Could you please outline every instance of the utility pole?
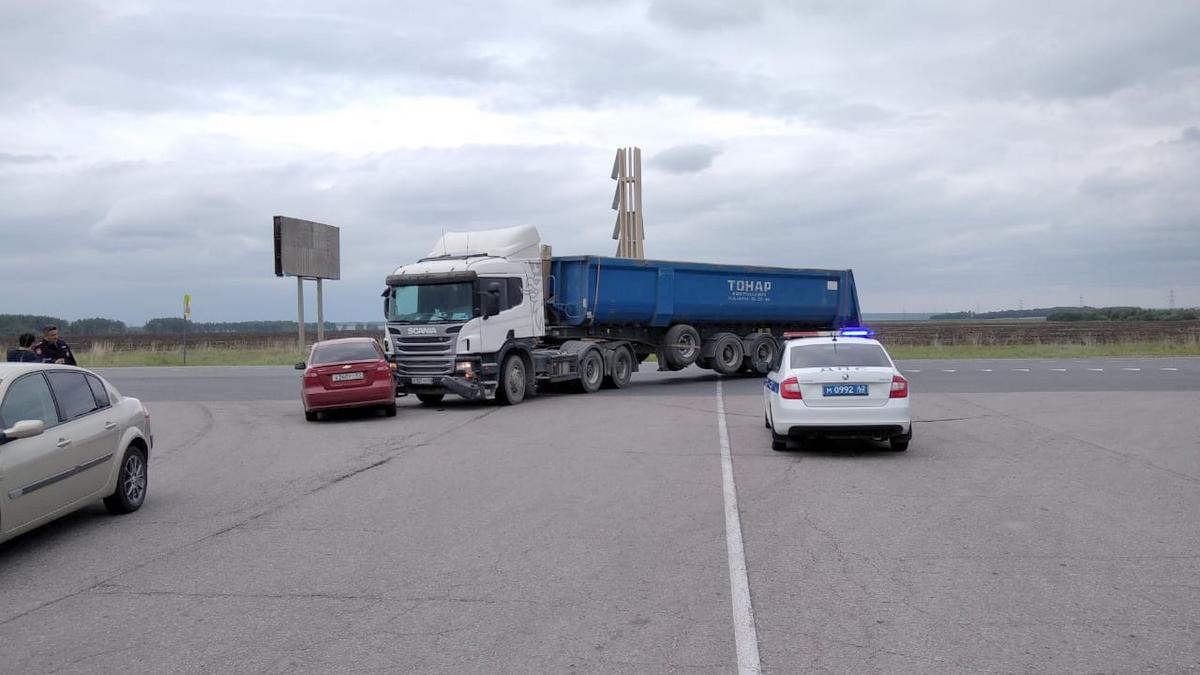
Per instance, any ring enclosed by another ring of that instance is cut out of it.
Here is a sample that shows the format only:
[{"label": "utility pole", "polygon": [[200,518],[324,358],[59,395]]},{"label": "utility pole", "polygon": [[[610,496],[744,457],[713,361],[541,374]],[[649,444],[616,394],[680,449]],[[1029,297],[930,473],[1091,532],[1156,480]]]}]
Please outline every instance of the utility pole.
[{"label": "utility pole", "polygon": [[1169,309],[1173,310],[1175,307],[1175,290],[1172,288],[1169,293]]}]

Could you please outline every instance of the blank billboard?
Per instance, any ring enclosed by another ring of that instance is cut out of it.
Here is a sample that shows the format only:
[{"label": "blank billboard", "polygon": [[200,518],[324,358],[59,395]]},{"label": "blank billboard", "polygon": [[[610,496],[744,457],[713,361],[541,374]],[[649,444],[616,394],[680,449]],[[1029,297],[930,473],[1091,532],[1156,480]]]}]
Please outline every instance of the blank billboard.
[{"label": "blank billboard", "polygon": [[275,275],[280,276],[292,276],[340,280],[340,231],[338,227],[305,220],[281,216],[274,216]]}]

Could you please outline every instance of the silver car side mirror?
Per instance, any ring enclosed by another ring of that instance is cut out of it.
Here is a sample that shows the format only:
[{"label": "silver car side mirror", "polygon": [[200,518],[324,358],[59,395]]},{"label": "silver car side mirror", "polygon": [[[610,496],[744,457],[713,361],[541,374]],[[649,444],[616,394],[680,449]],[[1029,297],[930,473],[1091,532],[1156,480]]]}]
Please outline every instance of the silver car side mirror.
[{"label": "silver car side mirror", "polygon": [[17,422],[10,428],[3,431],[3,436],[0,442],[4,442],[37,436],[43,433],[45,429],[45,425],[43,421],[39,420],[23,420]]}]

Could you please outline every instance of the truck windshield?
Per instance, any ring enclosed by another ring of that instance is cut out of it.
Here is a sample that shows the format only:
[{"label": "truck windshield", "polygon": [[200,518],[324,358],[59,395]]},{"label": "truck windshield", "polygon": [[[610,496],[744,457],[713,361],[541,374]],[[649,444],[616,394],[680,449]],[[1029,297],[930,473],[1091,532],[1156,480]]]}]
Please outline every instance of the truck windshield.
[{"label": "truck windshield", "polygon": [[412,285],[390,287],[389,309],[387,319],[394,322],[415,323],[433,323],[453,321],[467,321],[474,316],[474,282],[458,282],[456,283]]}]

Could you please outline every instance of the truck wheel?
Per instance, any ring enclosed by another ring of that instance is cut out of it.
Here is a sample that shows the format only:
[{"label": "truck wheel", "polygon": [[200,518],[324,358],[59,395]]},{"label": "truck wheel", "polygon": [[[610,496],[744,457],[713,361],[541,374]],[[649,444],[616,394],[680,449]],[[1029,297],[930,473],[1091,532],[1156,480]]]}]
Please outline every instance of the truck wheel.
[{"label": "truck wheel", "polygon": [[421,403],[427,405],[439,405],[443,400],[446,394],[440,393],[417,393],[416,396]]},{"label": "truck wheel", "polygon": [[599,390],[604,378],[604,369],[603,358],[597,349],[593,348],[585,351],[579,356],[577,388],[583,393],[591,393]]},{"label": "truck wheel", "polygon": [[692,365],[700,355],[701,340],[698,331],[690,325],[684,324],[676,324],[668,329],[663,338],[662,350],[671,367],[676,370]]},{"label": "truck wheel", "polygon": [[743,363],[743,368],[747,373],[767,374],[770,370],[778,350],[778,345],[773,336],[763,333],[754,333],[743,338],[743,344],[746,353]]},{"label": "truck wheel", "polygon": [[505,361],[502,369],[500,385],[497,390],[497,399],[504,405],[516,405],[523,401],[526,391],[527,383],[525,362],[518,354],[511,354]]},{"label": "truck wheel", "polygon": [[632,357],[628,349],[624,347],[618,347],[613,353],[611,373],[604,378],[604,388],[620,389],[628,385],[632,377]]},{"label": "truck wheel", "polygon": [[731,375],[738,372],[741,368],[745,353],[741,339],[732,334],[727,333],[719,336],[715,341],[712,363],[714,370],[725,375]]}]

